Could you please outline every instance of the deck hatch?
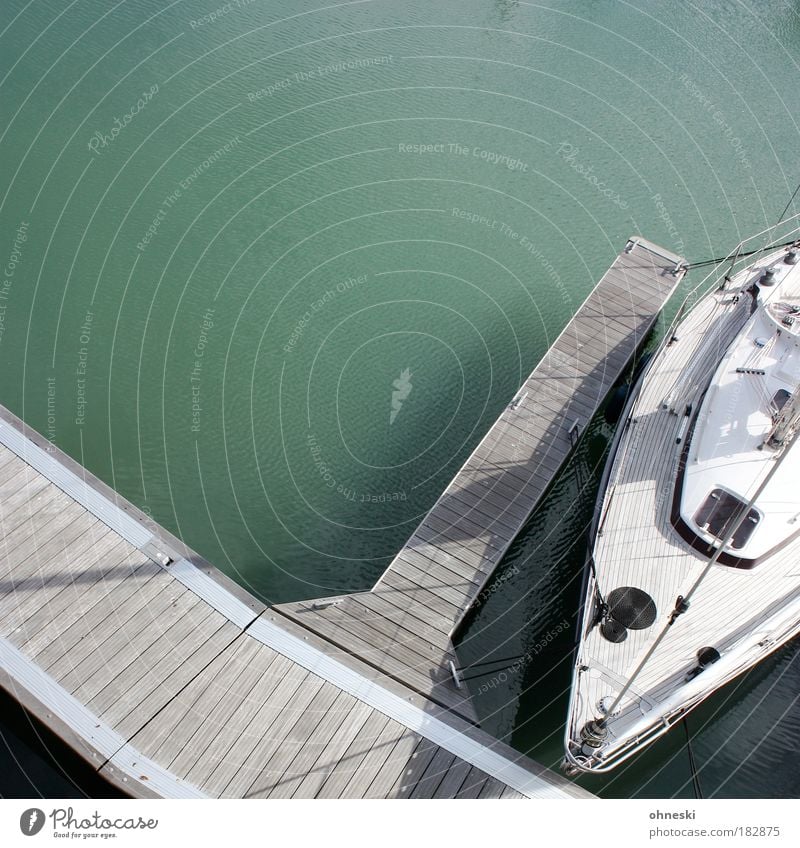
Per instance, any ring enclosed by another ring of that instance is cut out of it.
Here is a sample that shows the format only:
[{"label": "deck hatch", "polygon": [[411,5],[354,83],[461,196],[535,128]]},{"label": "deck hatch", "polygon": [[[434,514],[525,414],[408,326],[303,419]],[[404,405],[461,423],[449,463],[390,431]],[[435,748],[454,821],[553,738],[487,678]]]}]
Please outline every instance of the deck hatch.
[{"label": "deck hatch", "polygon": [[[697,526],[719,539],[723,538],[728,528],[746,506],[745,502],[731,493],[719,488],[715,488],[709,494],[694,516]],[[729,547],[733,549],[741,549],[748,541],[760,520],[760,516],[756,509],[750,509],[745,519],[738,528],[729,543]]]},{"label": "deck hatch", "polygon": [[783,409],[787,402],[791,398],[791,393],[781,387],[774,395],[770,403],[770,410],[773,416],[777,416]]}]

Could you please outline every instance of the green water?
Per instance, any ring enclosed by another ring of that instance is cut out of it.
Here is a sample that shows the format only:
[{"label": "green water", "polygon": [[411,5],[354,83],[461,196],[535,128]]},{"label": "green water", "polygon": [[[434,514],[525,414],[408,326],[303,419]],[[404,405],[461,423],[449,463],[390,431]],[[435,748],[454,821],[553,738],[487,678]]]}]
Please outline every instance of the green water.
[{"label": "green water", "polygon": [[[800,178],[797,165],[800,10],[797,3],[565,2],[300,2],[6,2],[0,13],[0,102],[2,110],[0,353],[3,403],[250,590],[271,603],[368,589],[633,232],[697,259],[724,254],[741,237],[775,222]],[[575,460],[507,557],[494,590],[462,635],[461,664],[527,652],[534,656],[523,670],[471,681],[485,726],[549,765],[558,761],[584,538],[609,427],[598,420]],[[797,795],[800,785],[789,759],[799,720],[795,699],[800,677],[791,645],[697,713],[695,747],[706,795]],[[592,790],[611,795],[689,795],[687,758],[679,731]]]}]

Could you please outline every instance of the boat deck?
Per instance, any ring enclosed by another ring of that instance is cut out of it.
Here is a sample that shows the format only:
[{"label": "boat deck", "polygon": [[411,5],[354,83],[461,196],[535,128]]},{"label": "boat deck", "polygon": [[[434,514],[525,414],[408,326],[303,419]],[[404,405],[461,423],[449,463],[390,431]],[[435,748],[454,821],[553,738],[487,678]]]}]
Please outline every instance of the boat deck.
[{"label": "boat deck", "polygon": [[[664,627],[678,595],[685,595],[709,560],[676,534],[671,519],[676,478],[684,440],[679,442],[686,403],[695,403],[714,373],[721,358],[751,314],[751,297],[731,289],[717,292],[699,303],[680,326],[678,336],[651,365],[648,378],[624,426],[626,435],[615,461],[604,499],[594,558],[602,595],[619,586],[644,587],[655,603],[658,615],[652,627],[629,631],[624,642],[614,643],[602,638],[597,627],[587,636],[576,663],[592,670],[581,675],[571,725],[575,731],[597,715],[599,701],[621,690],[657,633]],[[781,620],[790,598],[797,598],[800,591],[800,539],[796,538],[755,571],[717,564],[705,577],[701,591],[693,597],[690,611],[682,615],[643,669],[620,707],[619,728],[663,706],[697,662],[697,650],[711,645],[721,653],[745,655],[743,645],[752,643],[751,664],[781,642],[782,628],[797,627],[797,611]],[[740,379],[754,381],[763,379],[756,370]],[[721,661],[708,676],[725,666]],[[739,673],[732,668],[727,680]],[[615,734],[615,721],[608,728]]]},{"label": "boat deck", "polygon": [[0,685],[128,795],[181,797],[590,797],[588,793],[478,729],[466,689],[455,686],[445,659],[455,658],[449,638],[569,452],[572,420],[585,424],[634,352],[681,276],[673,274],[677,258],[643,241],[621,255],[522,389],[522,395],[506,410],[373,591],[326,601],[267,608],[6,410],[0,412]]}]

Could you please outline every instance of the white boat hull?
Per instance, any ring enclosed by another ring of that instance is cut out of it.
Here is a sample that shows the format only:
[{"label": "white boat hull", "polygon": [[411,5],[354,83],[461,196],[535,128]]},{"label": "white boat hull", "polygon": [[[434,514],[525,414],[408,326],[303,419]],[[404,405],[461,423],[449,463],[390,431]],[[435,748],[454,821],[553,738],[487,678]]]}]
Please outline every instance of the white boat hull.
[{"label": "white boat hull", "polygon": [[[768,507],[761,509],[758,529],[739,550],[730,550],[729,564],[709,564],[714,539],[696,527],[693,539],[679,533],[686,477],[698,492],[725,474],[726,492],[738,471],[744,481],[743,445],[763,423],[753,412],[770,377],[769,366],[734,372],[744,380],[732,409],[715,407],[714,381],[733,367],[737,349],[747,350],[747,332],[756,332],[760,302],[774,294],[759,292],[759,300],[741,290],[763,267],[782,261],[785,250],[761,260],[758,268],[738,274],[725,290],[710,293],[678,324],[672,344],[663,344],[641,376],[623,414],[603,480],[582,621],[576,654],[565,743],[567,769],[596,772],[608,771],[662,734],[706,697],[800,633],[800,537],[792,524],[800,510],[800,498],[774,475]],[[652,623],[645,614],[604,637],[597,615],[613,589],[640,589],[653,602]],[[709,427],[721,425],[719,420],[735,422],[725,432],[739,428],[729,444],[719,441],[706,473],[705,456],[692,454]],[[692,596],[690,609],[671,620],[679,597],[692,593],[699,577],[702,582]],[[800,446],[785,449],[784,464],[800,473]],[[783,269],[787,290],[794,285],[800,298],[800,268]],[[707,648],[716,659],[698,671],[698,653]],[[769,456],[749,451],[764,467],[761,476],[770,468]],[[768,532],[781,544],[764,544]],[[760,554],[751,561],[745,556],[751,548]],[[776,333],[781,345],[787,344],[787,334]]]}]

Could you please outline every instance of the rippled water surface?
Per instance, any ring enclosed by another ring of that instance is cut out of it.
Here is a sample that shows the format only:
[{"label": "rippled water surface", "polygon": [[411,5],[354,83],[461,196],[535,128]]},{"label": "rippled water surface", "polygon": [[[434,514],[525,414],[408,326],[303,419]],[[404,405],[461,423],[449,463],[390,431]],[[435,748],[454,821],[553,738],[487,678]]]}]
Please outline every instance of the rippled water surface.
[{"label": "rippled water surface", "polygon": [[[5,0],[0,11],[0,203],[0,347],[2,402],[251,591],[272,603],[368,589],[631,235],[636,232],[696,260],[725,254],[736,240],[777,220],[797,184],[798,4],[781,0],[755,2],[478,2],[211,2]],[[460,654],[486,727],[550,766],[559,759],[585,535],[610,429],[600,420],[510,552],[485,603],[464,629]],[[690,721],[705,794],[797,796],[800,784],[791,758],[798,731],[796,645],[791,645],[713,698]],[[680,728],[609,778],[586,784],[603,795],[691,795],[688,761]],[[66,755],[10,717],[2,727],[7,750],[41,793],[65,794],[74,781],[93,793],[87,778],[60,775]],[[475,663],[528,652],[531,662],[486,676]],[[31,794],[11,769],[1,769],[0,794]]]}]

